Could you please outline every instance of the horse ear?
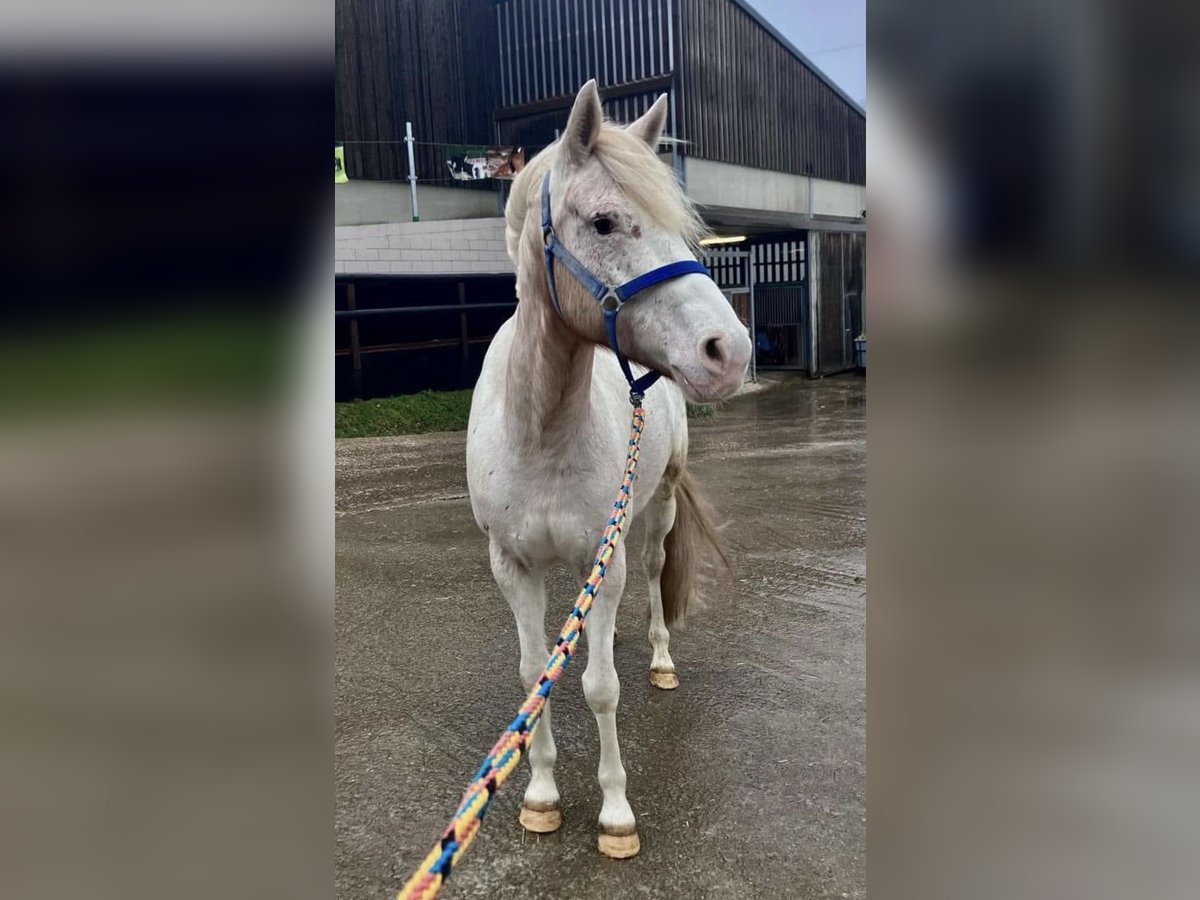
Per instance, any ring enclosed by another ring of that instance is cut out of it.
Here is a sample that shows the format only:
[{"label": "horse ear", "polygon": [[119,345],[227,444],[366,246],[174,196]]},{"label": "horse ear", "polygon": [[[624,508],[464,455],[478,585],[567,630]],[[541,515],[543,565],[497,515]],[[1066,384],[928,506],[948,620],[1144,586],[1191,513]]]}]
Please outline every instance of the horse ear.
[{"label": "horse ear", "polygon": [[578,164],[587,158],[598,135],[603,117],[603,113],[595,79],[591,79],[583,85],[576,97],[562,138],[562,144],[570,161]]},{"label": "horse ear", "polygon": [[665,125],[668,108],[668,98],[666,94],[662,94],[643,115],[628,126],[628,130],[642,139],[652,150],[656,150],[661,138],[662,132]]}]

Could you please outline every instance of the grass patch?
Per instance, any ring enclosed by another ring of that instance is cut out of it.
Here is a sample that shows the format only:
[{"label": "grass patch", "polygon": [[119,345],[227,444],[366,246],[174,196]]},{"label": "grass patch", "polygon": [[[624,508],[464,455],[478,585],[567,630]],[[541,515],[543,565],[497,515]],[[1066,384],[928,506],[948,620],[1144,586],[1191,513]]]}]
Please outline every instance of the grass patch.
[{"label": "grass patch", "polygon": [[379,399],[337,403],[335,415],[335,433],[337,438],[386,436],[444,431],[461,431],[467,428],[472,390],[447,392],[425,392]]},{"label": "grass patch", "polygon": [[[472,391],[464,390],[449,392],[426,391],[422,393],[370,400],[336,403],[335,432],[337,438],[387,436],[445,431],[459,431],[467,429]],[[688,402],[687,407],[688,418],[705,419],[716,417],[716,408],[710,404],[695,404]]]}]

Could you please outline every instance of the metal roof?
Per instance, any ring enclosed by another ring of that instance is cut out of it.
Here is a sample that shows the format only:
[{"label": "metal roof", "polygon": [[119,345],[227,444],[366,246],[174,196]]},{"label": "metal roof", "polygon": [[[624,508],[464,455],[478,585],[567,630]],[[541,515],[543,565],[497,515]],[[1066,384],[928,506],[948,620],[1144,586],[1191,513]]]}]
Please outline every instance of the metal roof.
[{"label": "metal roof", "polygon": [[815,64],[793,44],[761,14],[751,6],[747,0],[730,0],[748,14],[786,49],[812,71],[842,99],[856,111],[865,118],[866,114],[865,110]]}]

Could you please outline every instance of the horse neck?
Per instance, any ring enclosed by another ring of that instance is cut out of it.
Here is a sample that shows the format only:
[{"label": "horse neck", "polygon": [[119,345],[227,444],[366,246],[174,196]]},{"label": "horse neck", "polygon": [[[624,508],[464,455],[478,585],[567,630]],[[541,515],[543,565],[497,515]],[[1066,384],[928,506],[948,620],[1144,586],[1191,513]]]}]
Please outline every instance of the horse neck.
[{"label": "horse neck", "polygon": [[594,346],[571,332],[552,306],[541,261],[530,262],[530,254],[525,254],[518,275],[518,306],[515,318],[515,331],[506,372],[505,415],[522,446],[542,449],[568,446],[584,433],[591,411],[590,394]]}]

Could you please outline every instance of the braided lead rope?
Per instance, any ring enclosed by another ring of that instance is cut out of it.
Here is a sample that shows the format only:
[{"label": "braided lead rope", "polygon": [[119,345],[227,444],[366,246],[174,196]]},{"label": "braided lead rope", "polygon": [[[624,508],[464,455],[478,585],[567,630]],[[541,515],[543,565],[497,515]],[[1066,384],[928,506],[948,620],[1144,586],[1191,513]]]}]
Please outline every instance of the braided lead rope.
[{"label": "braided lead rope", "polygon": [[639,453],[639,445],[645,412],[639,403],[635,404],[623,480],[594,560],[592,571],[576,599],[543,672],[516,715],[479,767],[458,808],[440,839],[397,895],[397,900],[430,900],[435,897],[477,832],[494,796],[518,763],[537,727],[551,690],[571,660],[592,604],[599,590],[625,524]]}]

